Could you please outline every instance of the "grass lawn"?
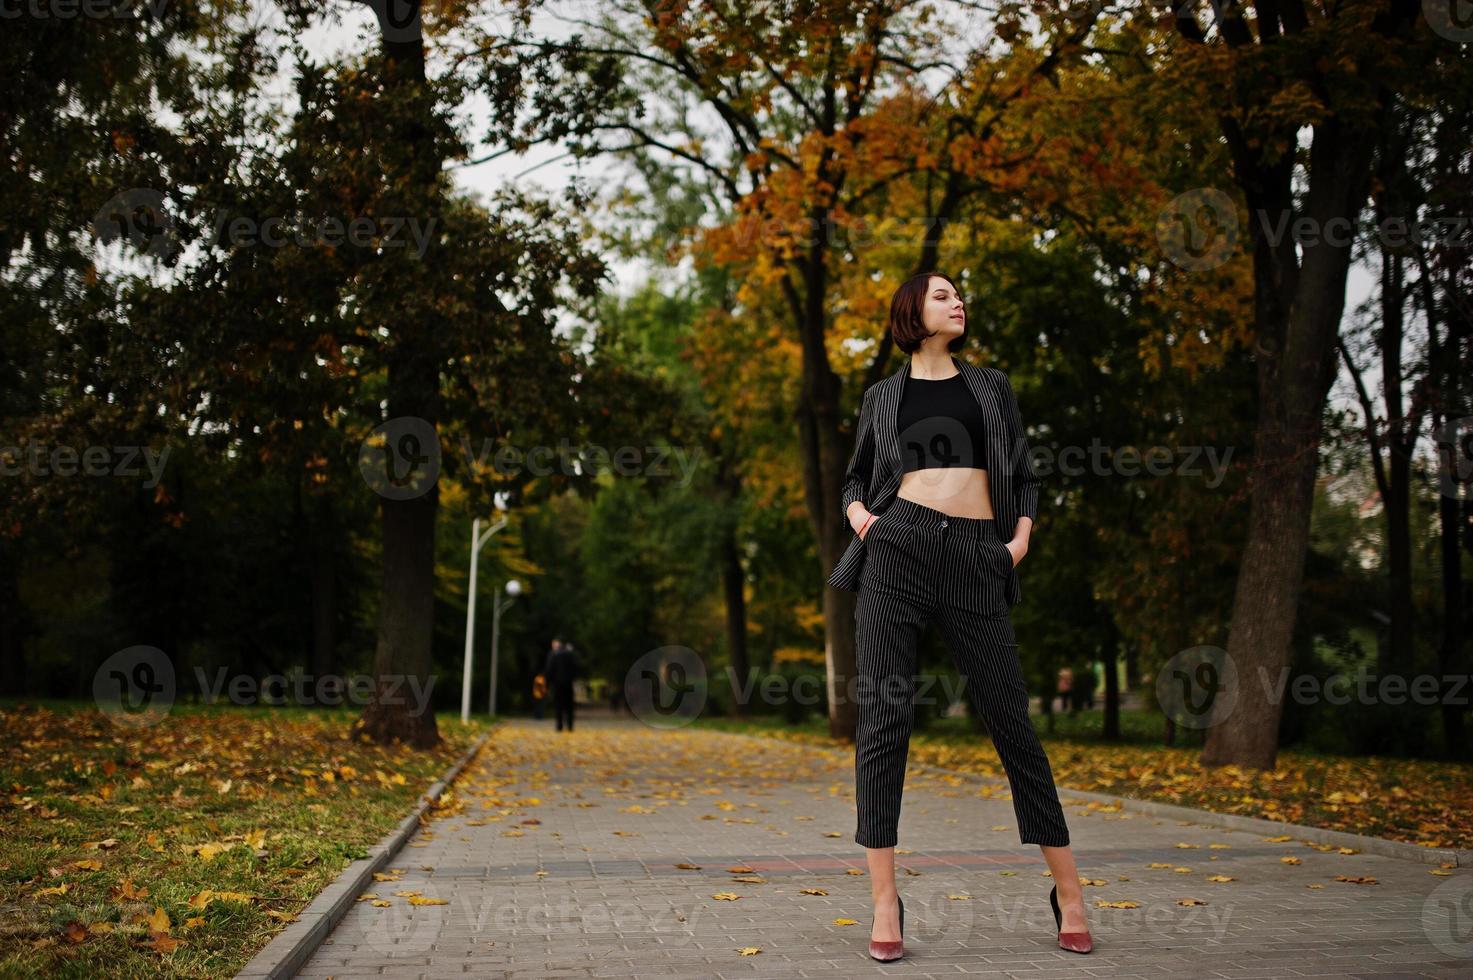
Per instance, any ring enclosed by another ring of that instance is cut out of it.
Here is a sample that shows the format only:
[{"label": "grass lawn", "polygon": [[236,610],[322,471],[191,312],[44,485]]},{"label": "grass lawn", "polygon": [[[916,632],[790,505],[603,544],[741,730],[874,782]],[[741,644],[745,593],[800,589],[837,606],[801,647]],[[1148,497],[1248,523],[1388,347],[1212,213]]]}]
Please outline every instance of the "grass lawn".
[{"label": "grass lawn", "polygon": [[[1210,768],[1199,764],[1200,746],[1169,748],[1159,744],[1160,721],[1142,712],[1122,712],[1123,743],[1106,743],[1098,740],[1102,711],[1081,711],[1076,717],[1056,716],[1056,734],[1045,734],[1043,717],[1034,717],[1059,786],[1381,837],[1433,847],[1473,848],[1473,765],[1374,756],[1348,757],[1280,750],[1275,771],[1263,772],[1233,766]],[[973,732],[967,719],[938,719],[911,737],[910,758],[916,762],[1006,779],[989,737]],[[784,738],[834,747],[847,744],[828,736],[827,718],[817,716],[795,726],[767,716],[746,720],[702,717],[694,723],[704,727]]]},{"label": "grass lawn", "polygon": [[463,726],[457,712],[436,716],[443,744],[430,753],[377,746],[351,734],[359,709],[176,705],[159,724],[133,731],[116,726],[90,702],[0,701],[0,765],[6,811],[0,830],[0,976],[96,977],[232,976],[348,865],[385,836],[412,810],[418,798],[488,726],[483,719]]}]

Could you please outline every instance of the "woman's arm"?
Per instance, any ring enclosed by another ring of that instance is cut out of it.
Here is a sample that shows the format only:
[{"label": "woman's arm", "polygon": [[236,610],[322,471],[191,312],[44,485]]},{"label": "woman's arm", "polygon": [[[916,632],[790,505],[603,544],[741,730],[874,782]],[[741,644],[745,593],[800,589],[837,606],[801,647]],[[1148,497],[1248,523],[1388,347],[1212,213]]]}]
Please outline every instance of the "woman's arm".
[{"label": "woman's arm", "polygon": [[1013,455],[1013,467],[1015,504],[1019,520],[1015,536],[1027,541],[1036,520],[1040,480],[1035,470],[1030,448],[1021,419],[1016,397],[1007,375],[999,369],[998,374],[1002,382],[1006,397],[1004,401],[1012,433],[1013,443],[1009,450]]},{"label": "woman's arm", "polygon": [[873,465],[874,447],[870,391],[866,390],[862,398],[858,421],[856,427],[856,445],[848,465],[842,496],[842,514],[855,531],[869,513],[862,496],[867,492]]}]

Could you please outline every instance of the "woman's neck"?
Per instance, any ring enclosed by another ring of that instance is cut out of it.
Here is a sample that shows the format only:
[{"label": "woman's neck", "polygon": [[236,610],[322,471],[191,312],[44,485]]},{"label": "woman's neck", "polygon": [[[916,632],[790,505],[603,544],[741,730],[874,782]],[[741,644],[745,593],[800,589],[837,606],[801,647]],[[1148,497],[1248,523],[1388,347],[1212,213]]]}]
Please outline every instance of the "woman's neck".
[{"label": "woman's neck", "polygon": [[949,350],[944,345],[938,349],[931,349],[926,344],[911,355],[911,376],[923,380],[944,380],[958,373]]}]

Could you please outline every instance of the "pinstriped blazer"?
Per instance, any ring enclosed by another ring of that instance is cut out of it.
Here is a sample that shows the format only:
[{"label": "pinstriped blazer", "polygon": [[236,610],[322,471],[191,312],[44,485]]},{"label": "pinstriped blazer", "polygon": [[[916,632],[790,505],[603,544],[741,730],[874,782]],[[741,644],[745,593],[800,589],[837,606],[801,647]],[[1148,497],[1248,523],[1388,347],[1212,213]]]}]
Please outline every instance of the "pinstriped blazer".
[{"label": "pinstriped blazer", "polygon": [[[1019,516],[1036,520],[1039,483],[1013,390],[1005,373],[992,367],[977,367],[953,356],[954,362],[983,411],[987,430],[985,453],[996,528],[1003,542],[1012,539]],[[864,502],[869,511],[879,514],[895,499],[903,474],[902,448],[898,430],[898,411],[911,363],[908,358],[900,369],[871,387],[863,397],[855,433],[855,444],[842,494],[843,520],[848,523],[847,507],[856,500]],[[828,584],[839,589],[857,592],[865,555],[865,542],[856,533],[828,578]],[[1015,567],[1008,578],[1007,597],[1010,606],[1022,600],[1019,578]]]}]

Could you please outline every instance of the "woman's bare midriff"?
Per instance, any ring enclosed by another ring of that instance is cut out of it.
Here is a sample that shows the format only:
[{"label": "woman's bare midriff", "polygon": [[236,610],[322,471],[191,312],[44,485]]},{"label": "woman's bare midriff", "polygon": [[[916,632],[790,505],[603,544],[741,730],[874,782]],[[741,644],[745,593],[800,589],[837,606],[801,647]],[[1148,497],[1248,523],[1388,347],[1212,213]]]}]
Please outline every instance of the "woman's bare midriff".
[{"label": "woman's bare midriff", "polygon": [[990,486],[987,471],[979,468],[935,467],[904,473],[896,496],[955,517],[990,519],[994,517],[990,499]]}]

